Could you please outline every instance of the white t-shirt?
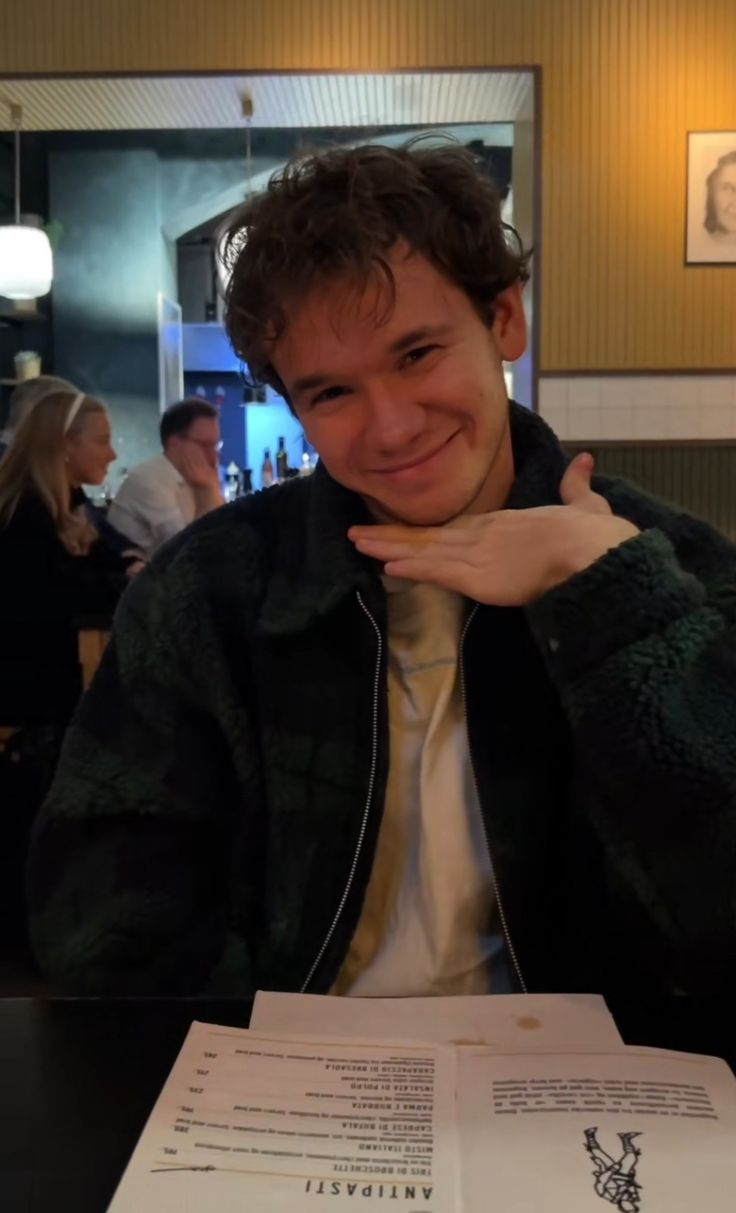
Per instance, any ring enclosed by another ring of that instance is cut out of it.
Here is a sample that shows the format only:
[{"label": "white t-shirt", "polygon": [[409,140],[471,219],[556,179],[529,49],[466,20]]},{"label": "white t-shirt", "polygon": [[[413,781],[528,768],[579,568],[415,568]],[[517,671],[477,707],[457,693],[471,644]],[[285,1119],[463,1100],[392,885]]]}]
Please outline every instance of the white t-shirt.
[{"label": "white t-shirt", "polygon": [[196,515],[196,504],[193,490],[165,455],[161,454],[142,463],[129,472],[110,507],[108,517],[111,524],[132,540],[132,545],[149,557],[163,543],[193,521]]},{"label": "white t-shirt", "polygon": [[464,615],[464,598],[441,587],[383,578],[388,595],[388,673],[390,760],[385,807],[373,866],[359,924],[332,993],[371,997],[476,994],[509,989],[502,937],[494,932],[495,900],[492,871],[470,759],[458,658]]}]

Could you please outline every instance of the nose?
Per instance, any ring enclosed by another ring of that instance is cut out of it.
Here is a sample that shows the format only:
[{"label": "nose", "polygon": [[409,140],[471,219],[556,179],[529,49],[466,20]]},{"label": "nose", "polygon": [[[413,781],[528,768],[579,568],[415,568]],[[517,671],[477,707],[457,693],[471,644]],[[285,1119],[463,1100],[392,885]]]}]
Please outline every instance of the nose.
[{"label": "nose", "polygon": [[109,448],[107,462],[110,463],[116,461],[118,456],[116,451],[111,445]]},{"label": "nose", "polygon": [[382,457],[410,451],[420,440],[425,428],[425,410],[422,404],[413,399],[411,394],[393,380],[381,380],[373,383],[366,388],[366,418],[365,431],[369,449]]}]

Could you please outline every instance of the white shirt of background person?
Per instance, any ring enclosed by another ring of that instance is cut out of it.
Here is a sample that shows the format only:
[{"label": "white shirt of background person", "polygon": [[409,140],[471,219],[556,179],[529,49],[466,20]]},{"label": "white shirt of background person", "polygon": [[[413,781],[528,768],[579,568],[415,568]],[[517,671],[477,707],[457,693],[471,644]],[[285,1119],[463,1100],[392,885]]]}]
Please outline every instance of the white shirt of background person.
[{"label": "white shirt of background person", "polygon": [[149,557],[162,544],[194,520],[224,503],[219,479],[218,452],[221,446],[219,418],[212,407],[198,399],[171,406],[162,416],[161,429],[163,453],[132,469],[121,486],[110,508],[109,521]]}]

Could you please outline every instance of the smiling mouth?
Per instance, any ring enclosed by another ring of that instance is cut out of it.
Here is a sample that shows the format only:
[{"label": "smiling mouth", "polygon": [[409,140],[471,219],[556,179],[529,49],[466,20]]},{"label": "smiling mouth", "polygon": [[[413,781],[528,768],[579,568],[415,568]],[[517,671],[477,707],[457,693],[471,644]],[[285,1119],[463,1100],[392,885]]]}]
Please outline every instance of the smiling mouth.
[{"label": "smiling mouth", "polygon": [[393,475],[415,469],[428,462],[441,452],[457,436],[453,433],[450,437],[437,447],[419,457],[393,467],[383,468],[377,470],[380,475]]}]

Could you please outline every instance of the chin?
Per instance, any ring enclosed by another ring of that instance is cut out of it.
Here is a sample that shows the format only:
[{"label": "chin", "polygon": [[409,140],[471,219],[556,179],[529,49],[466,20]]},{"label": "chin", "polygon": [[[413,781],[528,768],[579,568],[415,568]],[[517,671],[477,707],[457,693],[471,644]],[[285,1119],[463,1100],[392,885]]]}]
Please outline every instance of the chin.
[{"label": "chin", "polygon": [[472,504],[472,498],[468,499],[464,497],[453,500],[448,499],[423,502],[421,500],[386,503],[377,501],[368,503],[372,513],[380,518],[410,526],[423,527],[443,526],[467,512]]}]

